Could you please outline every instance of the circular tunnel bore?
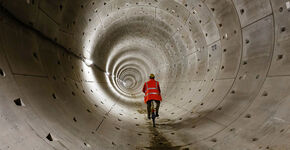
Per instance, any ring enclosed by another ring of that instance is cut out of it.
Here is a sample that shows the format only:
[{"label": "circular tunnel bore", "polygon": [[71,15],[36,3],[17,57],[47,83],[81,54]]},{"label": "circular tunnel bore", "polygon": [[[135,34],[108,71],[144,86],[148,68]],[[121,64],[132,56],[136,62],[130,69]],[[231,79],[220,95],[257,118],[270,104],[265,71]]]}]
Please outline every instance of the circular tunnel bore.
[{"label": "circular tunnel bore", "polygon": [[[290,20],[289,22],[290,2],[286,0],[258,0],[254,1],[224,0],[93,0],[74,1],[22,0],[10,1],[0,0],[1,7],[0,16],[0,121],[2,132],[0,136],[0,149],[67,149],[71,150],[88,149],[159,149],[201,150],[206,149],[222,150],[227,149],[289,149],[289,109],[290,71],[289,66]],[[156,120],[157,127],[153,128],[150,120],[146,119],[146,106],[143,101],[142,88],[150,73],[154,73],[161,86],[163,100],[160,109],[160,117]]]}]

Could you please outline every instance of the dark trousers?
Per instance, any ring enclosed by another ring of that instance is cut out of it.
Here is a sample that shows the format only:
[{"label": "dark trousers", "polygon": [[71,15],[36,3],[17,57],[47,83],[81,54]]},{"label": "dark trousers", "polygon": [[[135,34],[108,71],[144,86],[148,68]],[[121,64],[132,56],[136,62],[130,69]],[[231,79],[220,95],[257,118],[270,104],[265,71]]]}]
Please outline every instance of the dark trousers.
[{"label": "dark trousers", "polygon": [[158,114],[160,105],[160,101],[156,100],[150,100],[148,101],[147,102],[147,108],[148,116],[150,116],[151,112],[151,101],[155,101],[156,103],[156,107],[155,108],[156,110],[156,114]]}]

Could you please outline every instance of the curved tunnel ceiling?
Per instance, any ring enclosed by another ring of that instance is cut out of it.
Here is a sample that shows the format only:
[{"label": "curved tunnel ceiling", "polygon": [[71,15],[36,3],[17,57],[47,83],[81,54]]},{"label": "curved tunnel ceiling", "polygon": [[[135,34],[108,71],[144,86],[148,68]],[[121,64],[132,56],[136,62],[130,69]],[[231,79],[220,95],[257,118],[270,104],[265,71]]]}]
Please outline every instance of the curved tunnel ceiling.
[{"label": "curved tunnel ceiling", "polygon": [[[290,1],[286,0],[127,0],[82,0],[76,1],[62,0],[58,1],[42,0],[0,0],[1,7],[0,22],[0,120],[1,130],[0,149],[77,149],[180,149],[184,150],[199,149],[290,149],[289,139],[290,105],[290,62],[288,58],[290,51]],[[151,121],[146,119],[146,106],[143,101],[142,87],[150,73],[154,73],[161,86],[163,100],[160,109],[160,117],[157,121],[157,128],[152,128]],[[92,60],[93,64],[89,65],[87,60]]]}]

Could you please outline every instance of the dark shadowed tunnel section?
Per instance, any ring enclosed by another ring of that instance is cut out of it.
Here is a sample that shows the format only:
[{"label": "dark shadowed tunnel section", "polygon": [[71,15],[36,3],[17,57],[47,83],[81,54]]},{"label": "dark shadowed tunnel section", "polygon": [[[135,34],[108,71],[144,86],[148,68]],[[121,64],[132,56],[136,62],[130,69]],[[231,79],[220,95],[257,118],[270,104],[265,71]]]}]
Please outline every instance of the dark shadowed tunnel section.
[{"label": "dark shadowed tunnel section", "polygon": [[[0,16],[0,149],[22,150],[39,149],[43,150],[116,149],[172,149],[191,150],[274,149],[290,149],[289,139],[290,111],[290,58],[290,0],[285,0],[0,0],[1,7]],[[143,101],[142,88],[150,73],[154,73],[161,86],[163,100],[160,110],[160,117],[157,121],[157,127],[153,128],[146,115],[146,106]]]}]

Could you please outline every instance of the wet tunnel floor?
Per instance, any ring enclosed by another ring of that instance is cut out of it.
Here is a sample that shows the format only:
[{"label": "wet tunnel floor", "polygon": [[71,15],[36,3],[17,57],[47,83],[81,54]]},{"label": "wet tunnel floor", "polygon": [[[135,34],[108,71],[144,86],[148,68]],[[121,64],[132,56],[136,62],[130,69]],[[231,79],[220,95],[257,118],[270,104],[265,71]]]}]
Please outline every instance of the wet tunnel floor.
[{"label": "wet tunnel floor", "polygon": [[[153,127],[152,122],[148,122],[147,124],[148,128],[149,129],[151,134],[150,135],[150,147],[145,147],[146,149],[155,150],[179,150],[181,146],[173,146],[170,141],[169,141],[164,137],[162,133],[157,130],[158,127]],[[158,126],[158,124],[155,125]]]},{"label": "wet tunnel floor", "polygon": [[149,140],[150,145],[147,145],[149,146],[141,148],[152,150],[186,150],[188,149],[183,147],[188,145],[175,146],[177,145],[175,145],[163,135],[162,131],[163,129],[167,130],[167,131],[172,129],[172,123],[170,119],[164,118],[161,116],[156,119],[156,127],[153,127],[153,124],[151,119],[147,119],[147,112],[146,105],[138,105],[137,113],[144,115],[144,120],[146,120],[146,126],[148,129],[150,133],[149,135],[150,141]]},{"label": "wet tunnel floor", "polygon": [[173,146],[173,144],[168,140],[166,138],[160,131],[158,131],[159,128],[163,128],[165,125],[166,127],[166,123],[162,123],[162,124],[159,122],[164,122],[164,119],[157,119],[156,122],[156,127],[153,127],[153,124],[151,118],[149,121],[147,118],[147,111],[145,108],[141,108],[137,110],[138,113],[143,114],[145,115],[144,119],[148,120],[147,121],[146,125],[148,129],[150,132],[149,138],[151,139],[150,142],[150,146],[146,147],[144,147],[145,149],[154,150],[178,150],[182,147],[180,146]]},{"label": "wet tunnel floor", "polygon": [[[155,120],[158,122],[159,120],[159,123],[156,123],[156,127],[153,127],[152,120],[150,119],[149,121],[147,118],[147,112],[146,107],[142,106],[139,105],[139,109],[137,109],[137,112],[140,114],[144,114],[144,119],[147,120],[146,126],[150,132],[149,138],[151,139],[150,142],[150,146],[146,147],[144,147],[145,149],[154,150],[178,150],[182,147],[180,146],[173,146],[171,142],[170,141],[166,139],[162,133],[158,131],[159,130],[157,129],[165,125],[165,124],[160,124],[160,120],[162,122],[163,119],[159,119]],[[161,126],[159,125],[163,125]]]}]

